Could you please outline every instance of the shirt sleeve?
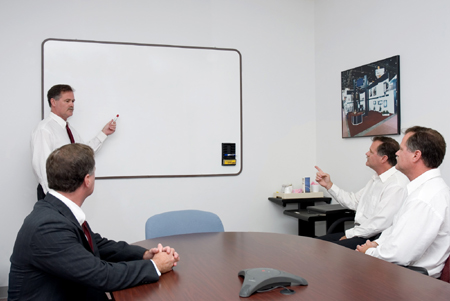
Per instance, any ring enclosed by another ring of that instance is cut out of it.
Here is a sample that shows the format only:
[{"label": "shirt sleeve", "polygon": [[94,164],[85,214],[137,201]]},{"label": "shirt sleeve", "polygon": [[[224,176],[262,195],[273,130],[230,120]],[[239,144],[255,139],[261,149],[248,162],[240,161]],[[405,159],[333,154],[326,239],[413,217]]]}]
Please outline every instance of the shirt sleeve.
[{"label": "shirt sleeve", "polygon": [[82,143],[87,145],[89,146],[96,152],[100,149],[103,143],[106,139],[107,135],[100,131],[95,137],[90,140],[86,142],[85,142],[76,130],[71,126],[70,127],[72,132],[74,136],[76,142]]},{"label": "shirt sleeve", "polygon": [[405,210],[398,218],[395,224],[388,228],[376,242],[380,245],[376,248],[371,248],[366,251],[368,255],[401,265],[409,265],[419,259],[434,241],[438,234],[441,225],[443,221],[443,216],[436,213],[430,205],[422,201],[418,200],[407,204]]},{"label": "shirt sleeve", "polygon": [[101,131],[97,134],[98,135],[86,143],[88,145],[96,152],[100,149],[104,141],[105,141],[107,137],[108,136]]},{"label": "shirt sleeve", "polygon": [[49,191],[46,171],[46,160],[53,150],[53,138],[52,134],[48,131],[43,129],[40,129],[33,133],[31,140],[32,156],[32,166],[38,180],[42,187],[45,194]]},{"label": "shirt sleeve", "polygon": [[406,189],[398,185],[391,185],[383,191],[380,198],[376,204],[371,218],[364,220],[364,222],[350,229],[346,230],[346,238],[358,237],[369,238],[381,232],[391,226],[395,215],[397,213],[406,197],[407,193]]},{"label": "shirt sleeve", "polygon": [[347,192],[339,188],[337,185],[333,184],[331,188],[328,191],[335,200],[345,207],[352,210],[356,210],[360,199],[364,191],[364,188],[362,189],[356,193],[351,192]]}]

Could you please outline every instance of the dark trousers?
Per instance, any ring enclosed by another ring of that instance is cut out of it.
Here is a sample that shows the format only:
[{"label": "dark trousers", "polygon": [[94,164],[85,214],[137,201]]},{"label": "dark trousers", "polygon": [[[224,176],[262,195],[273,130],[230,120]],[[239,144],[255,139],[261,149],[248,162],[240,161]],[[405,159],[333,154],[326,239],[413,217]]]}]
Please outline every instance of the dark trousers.
[{"label": "dark trousers", "polygon": [[367,240],[371,240],[371,241],[378,238],[379,234],[375,236],[368,238],[356,237],[348,238],[350,239],[339,240],[339,239],[346,234],[343,232],[339,232],[337,233],[333,233],[318,237],[316,238],[327,241],[332,242],[339,245],[355,250],[357,245],[361,245],[365,243],[366,243]]},{"label": "dark trousers", "polygon": [[38,201],[45,198],[46,194],[45,194],[41,185],[40,183],[37,187],[37,199]]}]

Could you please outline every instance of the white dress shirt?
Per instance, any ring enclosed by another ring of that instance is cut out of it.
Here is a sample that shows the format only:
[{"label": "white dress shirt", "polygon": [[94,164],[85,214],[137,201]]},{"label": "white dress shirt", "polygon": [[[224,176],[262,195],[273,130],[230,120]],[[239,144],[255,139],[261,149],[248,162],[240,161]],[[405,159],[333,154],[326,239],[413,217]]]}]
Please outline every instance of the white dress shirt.
[{"label": "white dress shirt", "polygon": [[76,204],[72,201],[63,195],[52,189],[51,188],[48,192],[57,198],[67,206],[75,217],[81,227],[86,220],[86,216],[82,209]]},{"label": "white dress shirt", "polygon": [[411,265],[425,268],[432,277],[438,278],[450,253],[450,190],[442,178],[439,169],[431,169],[410,182],[407,186],[408,196],[400,210],[394,219],[393,225],[384,231],[377,241],[379,247],[367,249],[366,254],[397,264],[406,266]]},{"label": "white dress shirt", "polygon": [[[50,112],[49,116],[40,122],[39,123],[32,133],[31,142],[32,164],[33,170],[38,181],[46,194],[49,191],[46,172],[46,161],[49,155],[56,149],[64,145],[71,143],[66,129],[66,122],[62,118],[51,112]],[[98,151],[107,137],[101,130],[100,133],[94,138],[86,143],[88,145],[93,148],[94,151]],[[75,142],[80,143],[85,143],[76,130],[69,124],[69,128],[71,129]]]},{"label": "white dress shirt", "polygon": [[391,225],[394,217],[400,208],[407,195],[406,186],[409,182],[408,178],[394,167],[379,175],[374,175],[364,188],[356,193],[344,191],[334,184],[328,191],[336,201],[345,207],[356,211],[355,218],[355,227],[345,231],[346,238],[359,237],[368,238],[380,233]]}]

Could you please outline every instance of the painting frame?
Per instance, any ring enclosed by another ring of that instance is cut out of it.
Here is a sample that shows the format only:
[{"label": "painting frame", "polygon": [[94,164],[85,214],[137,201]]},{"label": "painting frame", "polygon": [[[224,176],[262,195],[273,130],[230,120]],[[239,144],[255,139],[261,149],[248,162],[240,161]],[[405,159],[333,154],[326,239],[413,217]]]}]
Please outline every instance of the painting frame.
[{"label": "painting frame", "polygon": [[341,104],[342,138],[347,138],[366,137],[384,135],[399,135],[401,127],[400,122],[400,56],[396,55],[391,57],[346,70],[341,72]]}]

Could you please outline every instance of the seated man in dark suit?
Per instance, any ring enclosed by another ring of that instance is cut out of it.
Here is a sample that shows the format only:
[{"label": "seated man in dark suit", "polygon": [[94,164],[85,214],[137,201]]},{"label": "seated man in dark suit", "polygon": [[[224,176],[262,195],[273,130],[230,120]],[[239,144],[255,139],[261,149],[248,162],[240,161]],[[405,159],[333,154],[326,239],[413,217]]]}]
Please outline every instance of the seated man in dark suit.
[{"label": "seated man in dark suit", "polygon": [[86,217],[81,207],[86,198],[93,193],[95,181],[95,163],[93,150],[87,145],[75,143],[66,145],[54,151],[46,161],[47,174],[50,190],[45,199],[36,203],[33,210],[25,220],[18,234],[11,259],[9,282],[8,300],[106,300],[105,292],[123,289],[145,283],[157,282],[160,274],[168,272],[178,263],[179,256],[173,248],[159,246],[148,251],[142,247],[129,245],[124,242],[116,242],[101,237],[98,233],[93,233],[85,222]]}]

